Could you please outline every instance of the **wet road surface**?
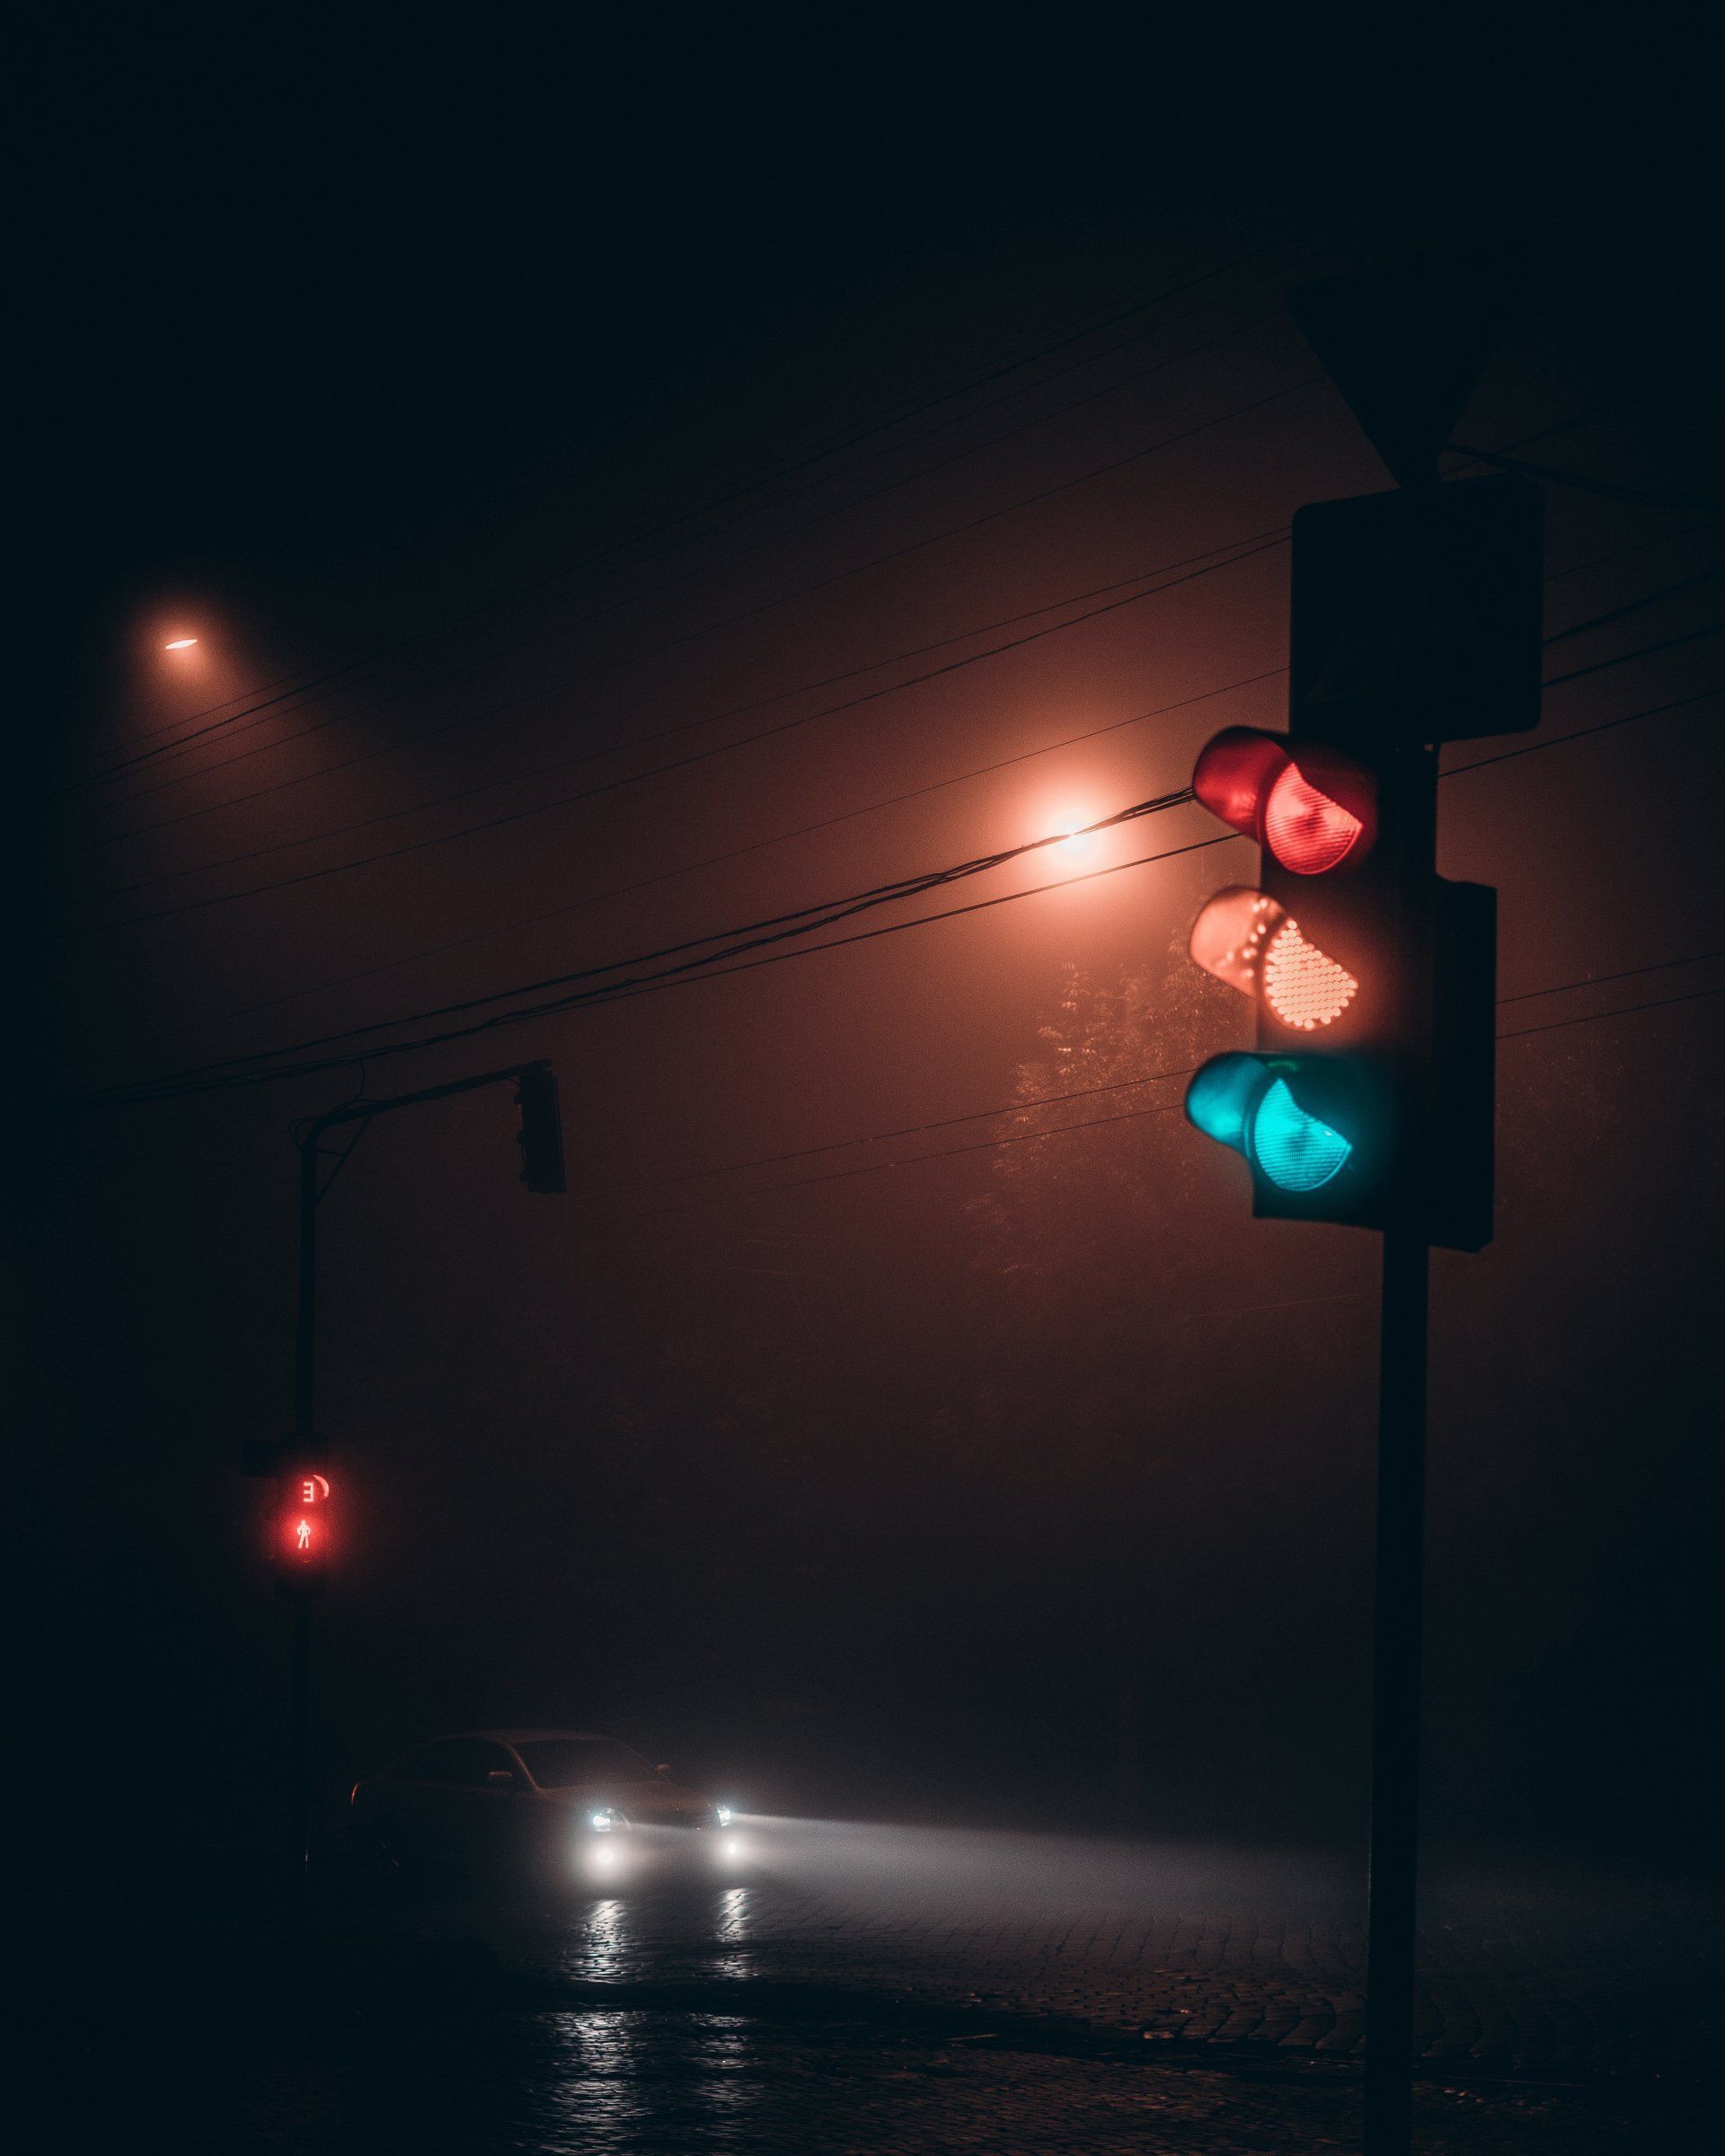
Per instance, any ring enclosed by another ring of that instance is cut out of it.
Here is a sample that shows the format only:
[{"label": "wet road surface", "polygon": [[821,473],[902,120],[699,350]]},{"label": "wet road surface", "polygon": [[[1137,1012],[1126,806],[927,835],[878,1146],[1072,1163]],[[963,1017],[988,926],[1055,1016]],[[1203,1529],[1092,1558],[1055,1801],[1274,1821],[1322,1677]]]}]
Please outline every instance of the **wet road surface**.
[{"label": "wet road surface", "polygon": [[[763,2152],[1180,2150],[1201,2156],[1357,2146],[1362,1966],[1358,1908],[1346,1879],[1312,1860],[1221,1850],[757,1822],[755,1839],[772,1849],[736,1879],[626,1884],[614,1895],[332,1892],[307,1934],[235,1906],[25,1913],[44,1975],[31,2002],[44,2096],[59,2146],[108,2146],[167,2129],[178,2148],[323,2151]],[[1594,1889],[1553,1895],[1455,1885],[1431,1896],[1422,1954],[1420,2147],[1427,2151],[1675,2152],[1710,2144],[1719,2005],[1717,1925],[1691,1896]]]}]

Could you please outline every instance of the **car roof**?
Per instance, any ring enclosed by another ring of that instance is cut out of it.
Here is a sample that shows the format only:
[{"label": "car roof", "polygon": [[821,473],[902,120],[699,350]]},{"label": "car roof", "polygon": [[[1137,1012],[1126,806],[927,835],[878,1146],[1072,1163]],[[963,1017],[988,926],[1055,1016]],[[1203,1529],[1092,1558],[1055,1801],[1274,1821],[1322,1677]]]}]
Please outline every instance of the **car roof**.
[{"label": "car roof", "polygon": [[614,1743],[621,1741],[590,1730],[548,1727],[527,1727],[524,1728],[491,1728],[464,1730],[450,1734],[464,1737],[475,1737],[512,1745],[544,1740],[574,1740]]}]

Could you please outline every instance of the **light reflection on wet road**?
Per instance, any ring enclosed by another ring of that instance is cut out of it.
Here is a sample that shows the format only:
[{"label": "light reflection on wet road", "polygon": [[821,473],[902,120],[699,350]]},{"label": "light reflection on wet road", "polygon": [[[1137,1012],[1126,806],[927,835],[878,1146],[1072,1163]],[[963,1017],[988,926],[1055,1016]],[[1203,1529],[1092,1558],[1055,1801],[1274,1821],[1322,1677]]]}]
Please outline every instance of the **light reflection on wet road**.
[{"label": "light reflection on wet road", "polygon": [[[374,1899],[336,1894],[310,1947],[237,1920],[56,1936],[64,2013],[50,2016],[50,2042],[71,2050],[79,2105],[97,2081],[116,2099],[118,2133],[171,2119],[179,2147],[376,2155],[393,2150],[694,2156],[696,2151],[835,2152],[1180,2150],[1187,2156],[1347,2147],[1356,2141],[1361,1962],[1358,1900],[1347,1874],[1313,1860],[1181,1844],[1111,1844],[1064,1838],[758,1822],[763,1853],[746,1881],[633,1886],[599,1897],[469,1890]],[[1643,1894],[1552,1895],[1457,1888],[1432,1898],[1424,1945],[1422,2144],[1431,2151],[1668,2152],[1691,2142],[1687,2085],[1707,2055],[1718,2003],[1698,1977],[1717,1932]],[[93,2028],[79,1993],[100,1965],[106,2012]]]}]

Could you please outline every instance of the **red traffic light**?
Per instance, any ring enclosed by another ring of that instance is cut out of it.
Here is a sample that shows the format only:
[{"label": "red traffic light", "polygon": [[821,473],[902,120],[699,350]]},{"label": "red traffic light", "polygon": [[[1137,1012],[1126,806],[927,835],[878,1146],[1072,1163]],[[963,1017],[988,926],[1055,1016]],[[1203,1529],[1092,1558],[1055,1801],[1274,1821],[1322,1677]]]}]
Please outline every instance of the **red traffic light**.
[{"label": "red traffic light", "polygon": [[1231,728],[1215,737],[1201,752],[1193,772],[1193,793],[1218,818],[1265,847],[1278,862],[1296,875],[1321,875],[1355,865],[1368,854],[1376,836],[1376,786],[1373,773],[1352,759],[1321,744],[1290,741],[1256,729]]},{"label": "red traffic light", "polygon": [[327,1565],[331,1542],[329,1511],[332,1486],[325,1473],[307,1467],[298,1467],[280,1479],[280,1502],[273,1522],[276,1559],[289,1575],[321,1576]]}]

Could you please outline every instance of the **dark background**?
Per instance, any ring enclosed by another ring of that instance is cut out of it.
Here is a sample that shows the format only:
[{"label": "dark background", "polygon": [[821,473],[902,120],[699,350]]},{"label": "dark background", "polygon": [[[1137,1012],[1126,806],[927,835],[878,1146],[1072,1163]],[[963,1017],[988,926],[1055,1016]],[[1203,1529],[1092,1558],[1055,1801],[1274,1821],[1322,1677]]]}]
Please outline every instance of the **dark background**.
[{"label": "dark background", "polygon": [[[1555,633],[1719,566],[1718,492],[1717,298],[1700,93],[1685,56],[1428,52],[1373,69],[1307,51],[912,49],[879,27],[698,49],[542,45],[507,28],[438,49],[363,47],[291,22],[241,50],[191,38],[46,47],[22,192],[28,502],[9,911],[16,930],[11,1232],[18,1380],[13,1551],[38,1828],[116,1848],[263,1847],[278,1819],[288,1647],[237,1447],[288,1418],[296,1116],[521,1056],[553,1056],[562,1082],[570,1197],[520,1189],[507,1092],[379,1124],[325,1207],[321,1394],[346,1543],[319,1626],[320,1778],[327,1797],[421,1734],[476,1722],[598,1725],[769,1807],[1116,1823],[1350,1842],[1363,1825],[1376,1255],[1363,1235],[1251,1222],[1237,1165],[1167,1113],[998,1151],[1004,1120],[919,1127],[1240,1044],[1245,1009],[1185,965],[1185,929],[1227,855],[1200,854],[877,943],[324,1077],[140,1108],[75,1105],[103,1088],[556,973],[1035,835],[1179,785],[1216,726],[1280,722],[1275,680],[951,786],[942,782],[1282,663],[1285,551],[758,746],[367,867],[313,876],[800,715],[852,692],[808,685],[1283,524],[1299,501],[1377,489],[1384,475],[1280,306],[1289,283],[1435,245],[1508,243],[1527,269],[1525,299],[1456,438],[1527,453],[1627,492],[1550,488],[1548,628]],[[1715,984],[1718,910],[1718,703],[1609,723],[1713,687],[1718,648],[1703,637],[1553,689],[1541,737],[1606,730],[1445,784],[1441,865],[1499,887],[1506,1028],[1638,1009],[1504,1043],[1496,1242],[1435,1268],[1428,1830],[1440,1844],[1685,1870],[1706,1825],[1717,1496]],[[1554,648],[1552,672],[1641,651],[1718,618],[1704,582]],[[1089,865],[1208,833],[1192,809],[1105,840]],[[166,756],[178,733],[363,660]],[[920,1134],[708,1177],[705,1171],[916,1127]],[[1202,430],[1042,501],[1027,499],[1189,429]],[[193,629],[198,664],[171,674],[160,644]]]}]

